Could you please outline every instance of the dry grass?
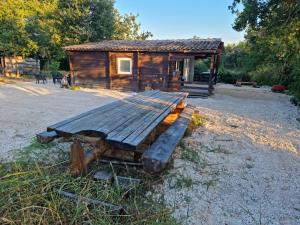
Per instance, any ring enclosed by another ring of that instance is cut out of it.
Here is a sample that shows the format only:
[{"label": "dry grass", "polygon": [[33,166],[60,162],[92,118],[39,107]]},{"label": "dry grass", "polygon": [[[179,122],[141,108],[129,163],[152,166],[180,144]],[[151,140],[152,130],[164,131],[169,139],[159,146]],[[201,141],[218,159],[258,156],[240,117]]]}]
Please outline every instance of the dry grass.
[{"label": "dry grass", "polygon": [[205,116],[200,114],[196,112],[194,113],[193,113],[191,121],[185,133],[185,136],[191,136],[191,135],[193,132],[195,130],[202,125],[203,125],[203,124],[205,120]]},{"label": "dry grass", "polygon": [[5,84],[6,82],[5,78],[1,77],[0,78],[0,84]]},{"label": "dry grass", "polygon": [[[51,160],[51,150],[56,148],[52,145],[43,145],[39,144],[34,141],[29,147],[27,147],[14,163],[0,163],[0,223],[3,224],[109,224],[177,224],[170,216],[170,211],[161,204],[144,195],[151,189],[151,184],[160,177],[153,177],[139,170],[122,166],[102,165],[95,164],[91,166],[89,175],[82,177],[72,177],[68,171],[68,155],[62,155]],[[117,175],[134,177],[143,179],[143,184],[133,191],[129,197],[125,197],[125,191],[122,191],[109,184],[91,179],[93,175],[98,169],[103,169],[112,171]],[[89,206],[84,202],[61,198],[53,189],[59,189],[75,193],[82,197],[87,197],[122,205],[126,211],[121,215],[113,215],[102,208],[98,206]]]}]

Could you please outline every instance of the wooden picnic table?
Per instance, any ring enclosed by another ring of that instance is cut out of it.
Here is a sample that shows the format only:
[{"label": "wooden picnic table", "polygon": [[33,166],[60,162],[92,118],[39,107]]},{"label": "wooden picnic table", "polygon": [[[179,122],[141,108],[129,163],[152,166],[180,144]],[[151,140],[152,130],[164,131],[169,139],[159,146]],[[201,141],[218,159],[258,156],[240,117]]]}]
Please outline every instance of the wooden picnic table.
[{"label": "wooden picnic table", "polygon": [[79,115],[47,127],[47,131],[55,131],[60,136],[71,136],[77,134],[82,134],[94,136],[99,136],[111,144],[122,149],[134,151],[138,149],[138,147],[153,130],[156,126],[164,120],[166,116],[174,110],[178,104],[184,100],[188,95],[185,93],[173,93],[157,91],[148,91],[120,100],[116,101],[89,111]]},{"label": "wooden picnic table", "polygon": [[95,149],[99,149],[88,159],[81,160],[85,157],[81,145],[75,142],[71,147],[71,163],[77,167],[78,173],[85,168],[88,163],[101,155],[107,148],[107,146],[123,150],[135,152],[135,154],[141,153],[141,147],[146,139],[165,118],[180,105],[184,104],[187,93],[180,92],[176,93],[156,91],[146,91],[146,92],[135,94],[131,96],[94,109],[47,127],[47,131],[37,135],[38,139],[46,138],[46,140],[54,140],[51,138],[63,137],[86,136],[90,138],[98,138],[94,145]]}]

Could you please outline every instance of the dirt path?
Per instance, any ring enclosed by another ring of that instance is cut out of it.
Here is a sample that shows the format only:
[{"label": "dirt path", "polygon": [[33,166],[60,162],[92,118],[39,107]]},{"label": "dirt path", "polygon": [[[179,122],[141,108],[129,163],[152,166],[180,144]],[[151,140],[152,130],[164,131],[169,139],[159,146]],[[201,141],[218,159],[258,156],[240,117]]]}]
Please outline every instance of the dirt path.
[{"label": "dirt path", "polygon": [[129,94],[106,90],[100,90],[82,89],[79,91],[75,91],[63,89],[49,81],[47,85],[39,84],[35,84],[33,80],[32,82],[16,82],[5,84],[0,84],[0,157],[5,158],[11,156],[10,151],[21,148],[29,144],[32,138],[37,133],[45,130],[47,126],[88,110],[111,102],[119,98],[122,98]]},{"label": "dirt path", "polygon": [[300,123],[295,120],[300,117],[299,110],[290,104],[288,96],[280,94],[271,93],[268,89],[240,88],[227,85],[218,85],[215,96],[208,99],[189,99],[190,103],[196,105],[207,118],[205,126],[199,129],[190,137],[186,138],[178,149],[173,168],[169,173],[169,177],[157,190],[163,194],[165,203],[174,210],[173,214],[182,224],[237,225],[246,224],[295,225],[300,223]]}]

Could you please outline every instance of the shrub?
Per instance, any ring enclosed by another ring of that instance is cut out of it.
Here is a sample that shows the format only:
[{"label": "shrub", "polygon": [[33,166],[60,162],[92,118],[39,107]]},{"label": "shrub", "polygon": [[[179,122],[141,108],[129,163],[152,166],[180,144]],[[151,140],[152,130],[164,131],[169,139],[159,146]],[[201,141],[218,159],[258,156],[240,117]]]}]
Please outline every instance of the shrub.
[{"label": "shrub", "polygon": [[219,80],[222,82],[231,84],[235,84],[237,80],[241,80],[247,82],[251,80],[251,78],[247,72],[240,70],[232,70],[226,69],[223,67],[221,67],[219,73],[218,72]]},{"label": "shrub", "polygon": [[197,60],[194,67],[194,73],[196,74],[200,74],[204,72],[207,72],[209,70],[209,66],[208,66],[206,61],[201,60]]},{"label": "shrub", "polygon": [[52,71],[58,71],[60,66],[60,62],[56,61],[51,61],[50,65],[49,66],[49,70]]}]

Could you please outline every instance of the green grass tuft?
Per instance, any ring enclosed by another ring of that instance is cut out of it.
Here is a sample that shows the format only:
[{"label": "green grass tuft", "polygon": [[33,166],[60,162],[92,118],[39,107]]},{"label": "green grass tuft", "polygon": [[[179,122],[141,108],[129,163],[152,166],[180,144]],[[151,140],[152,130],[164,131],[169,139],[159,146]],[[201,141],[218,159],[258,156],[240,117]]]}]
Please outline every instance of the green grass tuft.
[{"label": "green grass tuft", "polygon": [[192,187],[194,183],[191,177],[181,177],[177,179],[173,188],[179,189],[186,188],[190,188]]}]

